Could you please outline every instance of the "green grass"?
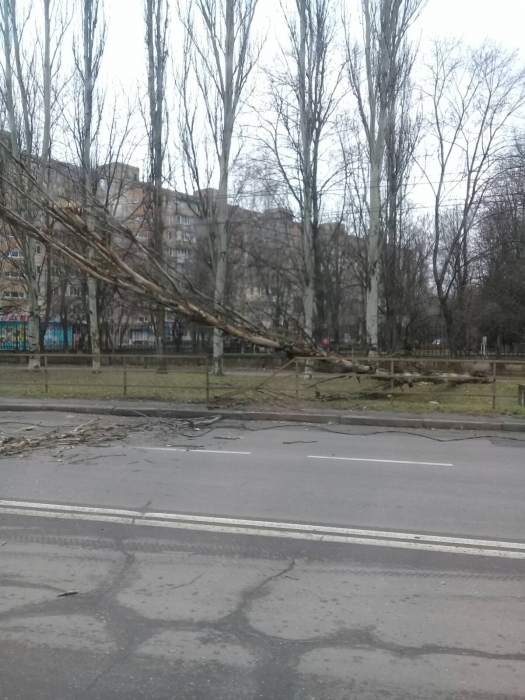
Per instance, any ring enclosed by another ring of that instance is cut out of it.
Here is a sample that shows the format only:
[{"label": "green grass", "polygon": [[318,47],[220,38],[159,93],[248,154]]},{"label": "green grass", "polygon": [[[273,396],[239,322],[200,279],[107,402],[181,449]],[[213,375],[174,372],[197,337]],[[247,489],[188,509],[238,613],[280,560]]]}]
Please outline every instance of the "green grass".
[{"label": "green grass", "polygon": [[[267,377],[230,375],[219,377],[210,376],[210,402],[221,406],[255,405],[281,407],[340,409],[395,410],[412,413],[433,412],[450,412],[476,414],[505,414],[525,417],[525,407],[518,407],[518,384],[525,381],[514,378],[497,382],[497,407],[495,412],[492,407],[492,385],[467,384],[455,387],[451,385],[418,384],[411,388],[395,389],[392,393],[386,385],[370,378],[357,379],[348,377],[325,381],[327,375],[309,380],[301,376],[299,382],[299,399],[295,398],[296,378],[289,374],[271,376],[271,371]],[[124,373],[122,368],[106,367],[96,375],[87,367],[50,367],[47,372],[48,393],[46,393],[46,371],[30,372],[17,366],[0,365],[0,396],[5,397],[108,399],[146,399],[185,403],[206,403],[206,374],[194,369],[171,371],[164,375],[152,369],[127,369],[127,394],[124,398]]]}]

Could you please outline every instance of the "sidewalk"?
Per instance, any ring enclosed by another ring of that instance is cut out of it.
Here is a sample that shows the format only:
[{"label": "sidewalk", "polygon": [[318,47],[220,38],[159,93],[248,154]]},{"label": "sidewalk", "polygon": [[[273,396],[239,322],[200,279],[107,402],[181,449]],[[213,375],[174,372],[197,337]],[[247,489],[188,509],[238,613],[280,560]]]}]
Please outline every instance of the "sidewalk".
[{"label": "sidewalk", "polygon": [[178,405],[165,402],[141,401],[125,402],[82,400],[78,399],[62,400],[0,399],[0,411],[49,411],[98,415],[137,416],[189,419],[199,417],[220,415],[224,419],[248,421],[273,421],[400,428],[497,431],[525,433],[525,420],[504,416],[477,416],[448,413],[409,414],[394,412],[330,411],[320,409],[316,411],[305,410],[267,409],[256,407],[243,407],[235,410],[209,407],[205,404]]}]

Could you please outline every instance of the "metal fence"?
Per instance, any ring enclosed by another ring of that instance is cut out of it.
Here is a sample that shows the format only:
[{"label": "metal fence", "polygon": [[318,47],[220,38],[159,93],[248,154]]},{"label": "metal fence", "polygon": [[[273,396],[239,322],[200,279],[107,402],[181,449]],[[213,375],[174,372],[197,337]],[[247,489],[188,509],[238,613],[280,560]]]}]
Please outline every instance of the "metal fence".
[{"label": "metal fence", "polygon": [[[364,399],[370,408],[376,400],[394,404],[407,398],[406,384],[411,386],[408,397],[428,404],[429,390],[426,385],[441,381],[439,373],[443,374],[443,387],[432,387],[431,398],[453,398],[450,389],[455,382],[446,375],[474,373],[467,399],[483,398],[486,406],[496,410],[504,402],[519,405],[525,404],[525,360],[456,361],[443,358],[418,358],[418,376],[400,374],[399,358],[379,358],[374,360],[381,372],[380,376],[344,371],[338,374],[332,359],[290,359],[271,355],[261,364],[261,357],[246,355],[225,357],[226,373],[222,378],[212,373],[212,361],[210,355],[166,356],[159,367],[157,358],[147,354],[130,356],[123,354],[103,355],[101,371],[93,374],[90,354],[75,357],[75,364],[64,364],[72,355],[56,354],[42,354],[40,372],[26,370],[27,353],[0,357],[0,395],[36,395],[75,398],[148,398],[191,403],[236,401],[269,402],[279,400],[293,403],[297,401],[330,402],[336,400],[343,403]],[[356,365],[368,363],[371,358],[353,358]],[[359,380],[350,385],[349,379]]]},{"label": "metal fence", "polygon": [[[138,326],[122,326],[103,324],[100,336],[102,352],[109,354],[154,354],[156,344],[154,327],[150,325]],[[54,321],[41,326],[42,347],[44,352],[71,353],[88,352],[88,337],[87,328],[83,325],[69,325],[66,334],[61,323]],[[442,324],[429,328],[404,349],[403,354],[414,357],[449,358],[454,356],[448,345],[446,332]],[[211,352],[211,333],[200,333],[198,339],[186,331],[186,335],[174,335],[172,324],[166,324],[165,335],[165,352],[170,355],[192,355]],[[471,338],[469,350],[460,356],[466,359],[478,357],[492,358],[525,357],[525,342],[510,342],[497,344],[493,341],[485,344],[483,336],[476,335]],[[0,320],[0,353],[22,353],[28,351],[27,340],[27,321],[19,320]],[[234,353],[264,354],[268,351],[260,349],[234,338],[227,338],[225,340],[225,353]],[[366,354],[362,346],[345,345],[340,347],[341,354],[353,356]]]}]

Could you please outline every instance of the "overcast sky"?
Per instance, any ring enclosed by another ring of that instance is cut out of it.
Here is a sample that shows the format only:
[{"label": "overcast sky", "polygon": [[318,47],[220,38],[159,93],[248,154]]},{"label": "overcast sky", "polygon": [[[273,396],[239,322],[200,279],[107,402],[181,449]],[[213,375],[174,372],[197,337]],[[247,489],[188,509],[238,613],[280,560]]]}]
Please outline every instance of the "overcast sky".
[{"label": "overcast sky", "polygon": [[[418,61],[422,67],[432,40],[438,37],[461,38],[466,44],[479,45],[488,39],[501,44],[511,51],[518,51],[525,62],[525,39],[523,35],[525,24],[525,0],[429,0],[411,31],[411,39],[420,46]],[[108,37],[103,61],[102,78],[115,88],[122,87],[125,93],[135,96],[138,83],[145,85],[145,66],[143,0],[105,0],[105,9],[108,22]],[[278,22],[282,15],[280,0],[259,0],[257,28],[261,33],[269,32],[263,60],[269,62],[277,49],[279,40],[286,41],[286,30],[283,22]],[[177,55],[182,39],[176,10],[177,0],[170,0],[172,16],[171,29],[172,57]],[[360,0],[340,0],[341,9],[346,7],[354,24],[353,32],[357,39],[361,34],[360,17]],[[418,182],[415,196],[424,209],[431,201],[431,193],[422,182]],[[133,163],[142,169],[145,153],[143,146],[135,151]],[[414,172],[414,180],[422,179],[421,173]],[[417,81],[419,71],[416,63],[414,76]],[[295,0],[286,0],[292,8]]]},{"label": "overcast sky", "polygon": [[[429,0],[427,5],[412,33],[414,40],[421,36],[421,47],[423,51],[429,40],[438,36],[462,37],[466,43],[479,44],[488,38],[501,43],[511,50],[518,50],[524,56],[525,0]],[[143,74],[145,59],[143,44],[143,0],[106,0],[105,4],[109,27],[108,41],[104,58],[104,73],[109,79],[121,84],[127,89],[132,89]],[[270,40],[278,34],[279,0],[259,0],[259,27],[270,26]],[[358,0],[341,0],[341,5],[346,4],[356,17]],[[175,20],[172,25],[172,41],[177,42],[177,25]],[[176,17],[176,0],[171,0],[173,17]]]}]

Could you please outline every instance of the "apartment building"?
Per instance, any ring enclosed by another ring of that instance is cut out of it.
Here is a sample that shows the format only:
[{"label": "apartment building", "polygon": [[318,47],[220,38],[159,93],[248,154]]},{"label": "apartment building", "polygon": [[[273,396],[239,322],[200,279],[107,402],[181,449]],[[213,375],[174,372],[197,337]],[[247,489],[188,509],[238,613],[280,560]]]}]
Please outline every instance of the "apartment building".
[{"label": "apartment building", "polygon": [[[301,303],[297,273],[300,269],[301,233],[290,211],[283,209],[271,209],[259,212],[231,205],[228,224],[230,244],[229,257],[228,297],[243,314],[257,318],[269,327],[288,326],[291,318],[297,317]],[[214,215],[217,191],[211,188],[189,194],[164,188],[164,258],[167,264],[205,293],[213,294],[213,259]],[[86,339],[86,286],[84,277],[63,261],[45,258],[45,251],[37,245],[35,263],[39,281],[40,317],[63,328],[62,339],[69,346],[71,336],[82,345]],[[134,234],[137,240],[146,246],[152,245],[151,214],[148,184],[140,180],[139,168],[121,163],[113,163],[102,167],[95,174],[96,196],[119,222]],[[99,318],[104,345],[116,347],[140,347],[153,344],[152,311],[110,289],[101,295]],[[27,317],[27,286],[25,281],[23,253],[18,240],[5,230],[0,234],[0,323],[15,314],[22,323]],[[54,197],[67,203],[78,201],[81,173],[77,167],[55,162],[51,171],[50,188]],[[180,330],[175,316],[167,314],[167,337]],[[192,331],[186,328],[184,338],[189,339]]]}]

